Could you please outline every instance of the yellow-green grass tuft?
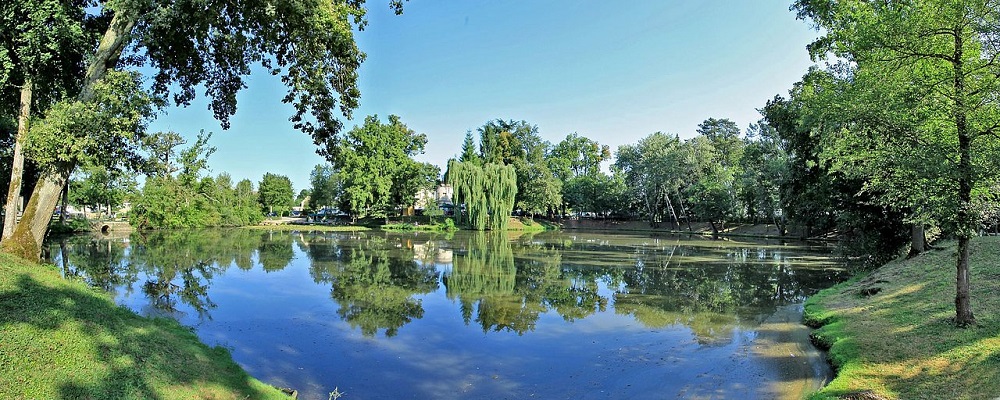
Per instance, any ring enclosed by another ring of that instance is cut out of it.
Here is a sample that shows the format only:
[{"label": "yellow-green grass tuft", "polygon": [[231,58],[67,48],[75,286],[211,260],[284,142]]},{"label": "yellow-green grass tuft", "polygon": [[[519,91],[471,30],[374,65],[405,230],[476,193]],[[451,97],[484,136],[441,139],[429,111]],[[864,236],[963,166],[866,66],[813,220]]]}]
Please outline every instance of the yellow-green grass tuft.
[{"label": "yellow-green grass tuft", "polygon": [[811,397],[819,399],[852,397],[914,399],[995,399],[1000,393],[1000,262],[1000,237],[975,238],[971,244],[971,300],[978,325],[960,329],[953,324],[955,287],[956,245],[953,241],[913,258],[896,260],[867,275],[827,289],[806,301],[805,323],[821,327],[813,333],[814,342],[830,348],[829,357],[838,375],[828,386]]},{"label": "yellow-green grass tuft", "polygon": [[348,232],[369,231],[373,229],[365,226],[353,225],[335,225],[313,224],[277,224],[275,225],[268,225],[246,226],[241,228],[243,229],[273,231],[297,231],[304,232],[309,231],[332,232]]},{"label": "yellow-green grass tuft", "polygon": [[36,264],[5,254],[0,254],[0,398],[177,399],[288,399],[282,392],[251,377],[234,362],[225,348],[205,346],[191,331],[172,320],[144,318],[125,308],[117,306],[107,295],[92,290],[83,283],[64,280],[53,266]]}]

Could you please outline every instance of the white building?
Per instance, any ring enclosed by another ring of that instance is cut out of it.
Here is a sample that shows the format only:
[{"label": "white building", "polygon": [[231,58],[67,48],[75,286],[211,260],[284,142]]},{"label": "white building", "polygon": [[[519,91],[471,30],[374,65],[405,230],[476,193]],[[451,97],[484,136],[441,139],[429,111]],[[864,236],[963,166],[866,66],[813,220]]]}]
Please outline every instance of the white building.
[{"label": "white building", "polygon": [[451,185],[441,184],[432,190],[426,189],[419,191],[416,195],[415,209],[424,209],[430,200],[436,201],[439,206],[447,204],[451,206],[454,193],[454,191]]}]

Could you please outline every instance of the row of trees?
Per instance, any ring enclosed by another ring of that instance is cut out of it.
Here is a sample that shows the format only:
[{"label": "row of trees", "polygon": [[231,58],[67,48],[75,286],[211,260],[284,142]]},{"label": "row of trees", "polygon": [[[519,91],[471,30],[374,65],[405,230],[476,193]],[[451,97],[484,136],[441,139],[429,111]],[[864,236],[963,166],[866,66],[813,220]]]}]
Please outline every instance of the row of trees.
[{"label": "row of trees", "polygon": [[564,215],[570,212],[589,213],[603,217],[645,219],[654,224],[671,221],[678,227],[693,220],[710,222],[713,227],[731,220],[752,222],[771,221],[784,224],[780,191],[788,160],[786,146],[773,128],[764,121],[750,126],[745,135],[731,120],[710,118],[700,125],[696,137],[683,141],[678,136],[657,132],[632,145],[623,145],[615,152],[609,175],[602,170],[602,164],[612,159],[610,147],[574,133],[554,145],[540,138],[537,127],[525,121],[490,121],[478,129],[480,144],[477,148],[472,132],[467,133],[459,159],[450,161],[447,181],[456,187],[457,203],[470,203],[469,199],[461,198],[457,187],[468,184],[452,176],[469,175],[452,169],[466,170],[469,165],[481,166],[498,165],[514,168],[516,179],[516,194],[511,207],[506,207],[506,211],[518,210],[529,215]]},{"label": "row of trees", "polygon": [[288,177],[269,173],[265,174],[257,187],[248,178],[235,183],[230,174],[222,172],[214,177],[207,175],[208,159],[216,149],[208,144],[211,134],[199,134],[195,142],[185,148],[179,148],[187,142],[178,134],[173,132],[157,132],[145,138],[144,148],[149,152],[144,170],[147,176],[142,188],[138,188],[135,174],[98,167],[86,168],[71,177],[67,196],[70,204],[86,206],[111,214],[129,205],[128,217],[133,226],[140,228],[180,228],[222,226],[241,226],[257,224],[263,219],[265,212],[285,213],[292,205],[292,186]]}]

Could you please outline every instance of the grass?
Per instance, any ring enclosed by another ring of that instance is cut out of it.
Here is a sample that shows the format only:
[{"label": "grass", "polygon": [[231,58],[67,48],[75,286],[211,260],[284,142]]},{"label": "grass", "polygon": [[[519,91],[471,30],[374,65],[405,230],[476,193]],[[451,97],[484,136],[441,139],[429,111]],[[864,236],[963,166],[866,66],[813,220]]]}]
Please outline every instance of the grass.
[{"label": "grass", "polygon": [[313,231],[336,232],[345,232],[368,231],[372,229],[366,226],[350,225],[335,225],[313,224],[278,224],[276,225],[266,225],[246,226],[241,228],[246,229],[276,231]]},{"label": "grass", "polygon": [[536,220],[524,217],[512,217],[508,224],[508,231],[539,232],[547,230],[558,230],[559,227],[547,221],[541,220]]},{"label": "grass", "polygon": [[813,333],[814,342],[830,348],[829,357],[837,372],[837,378],[812,397],[819,399],[842,397],[869,398],[856,394],[861,392],[886,398],[911,399],[994,399],[1000,392],[1000,263],[1000,237],[975,238],[971,244],[971,301],[978,325],[967,328],[957,328],[952,321],[954,313],[956,245],[953,241],[914,258],[896,260],[863,277],[859,277],[820,292],[806,303],[805,317],[807,324],[821,327]]},{"label": "grass", "polygon": [[169,399],[289,399],[282,392],[251,377],[234,362],[225,348],[205,346],[192,331],[172,320],[143,318],[125,308],[116,306],[109,296],[94,291],[83,283],[64,280],[53,266],[35,264],[0,253],[0,398]]}]

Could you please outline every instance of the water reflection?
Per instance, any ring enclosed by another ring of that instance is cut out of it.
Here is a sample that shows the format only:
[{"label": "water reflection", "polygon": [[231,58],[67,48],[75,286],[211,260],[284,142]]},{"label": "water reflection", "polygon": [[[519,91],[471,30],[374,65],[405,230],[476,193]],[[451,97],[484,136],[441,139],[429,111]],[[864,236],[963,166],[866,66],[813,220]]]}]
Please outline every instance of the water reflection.
[{"label": "water reflection", "polygon": [[179,301],[205,319],[216,306],[210,296],[211,281],[232,266],[247,272],[257,266],[265,272],[281,271],[294,261],[296,248],[309,259],[309,273],[315,283],[330,285],[330,298],[339,305],[338,316],[368,337],[382,330],[387,338],[396,335],[400,328],[425,314],[419,296],[435,292],[442,284],[447,298],[458,303],[464,324],[478,323],[483,332],[512,332],[521,335],[534,330],[540,315],[552,311],[569,323],[605,311],[612,302],[615,314],[628,315],[649,328],[661,328],[680,323],[691,328],[701,343],[725,342],[735,326],[758,323],[768,310],[799,301],[829,281],[831,273],[826,268],[796,268],[796,250],[774,245],[751,247],[741,244],[652,239],[619,243],[606,238],[547,234],[510,239],[506,234],[477,232],[452,239],[422,235],[409,237],[366,233],[263,232],[250,230],[148,231],[119,239],[90,236],[66,237],[52,243],[53,262],[62,266],[65,275],[83,279],[93,286],[112,292],[120,290],[130,293],[137,282],[148,300],[148,313],[177,314]]},{"label": "water reflection", "polygon": [[[234,347],[234,357],[254,374],[285,386],[315,388],[303,398],[321,397],[344,383],[325,376],[356,382],[413,381],[394,391],[375,384],[348,389],[373,397],[413,396],[412,390],[429,382],[443,382],[440,369],[421,367],[429,357],[447,365],[459,359],[491,365],[495,375],[471,378],[465,372],[449,377],[457,381],[475,378],[478,388],[454,392],[472,397],[516,397],[519,384],[546,398],[561,395],[543,388],[553,379],[565,386],[577,379],[604,383],[613,359],[636,368],[616,382],[630,382],[621,396],[664,397],[645,393],[644,381],[683,383],[701,377],[688,367],[653,376],[682,362],[716,366],[748,357],[759,327],[774,313],[841,278],[842,274],[821,250],[771,243],[750,243],[683,237],[548,233],[513,237],[494,233],[460,233],[452,237],[430,234],[279,232],[245,230],[147,231],[126,237],[72,236],[50,241],[52,260],[66,274],[114,294],[118,302],[144,314],[170,316],[195,327],[204,341]],[[762,373],[743,377],[729,387],[751,388]],[[568,377],[530,377],[534,369],[560,371]],[[417,397],[442,397],[440,391],[418,393]],[[470,371],[469,365],[454,365],[454,371]],[[310,353],[311,364],[301,365],[304,353]],[[546,360],[563,360],[560,367],[545,364]],[[649,349],[640,356],[626,349]],[[741,364],[732,371],[745,371],[748,366]]]},{"label": "water reflection", "polygon": [[384,237],[359,234],[349,243],[323,236],[313,236],[305,248],[311,262],[310,273],[316,283],[331,283],[331,296],[339,305],[338,315],[353,328],[359,328],[365,336],[373,336],[381,329],[387,337],[395,336],[400,327],[423,316],[424,310],[416,295],[434,292],[438,287],[438,274],[433,264],[419,264],[411,257],[399,256],[391,258],[388,240]]}]

